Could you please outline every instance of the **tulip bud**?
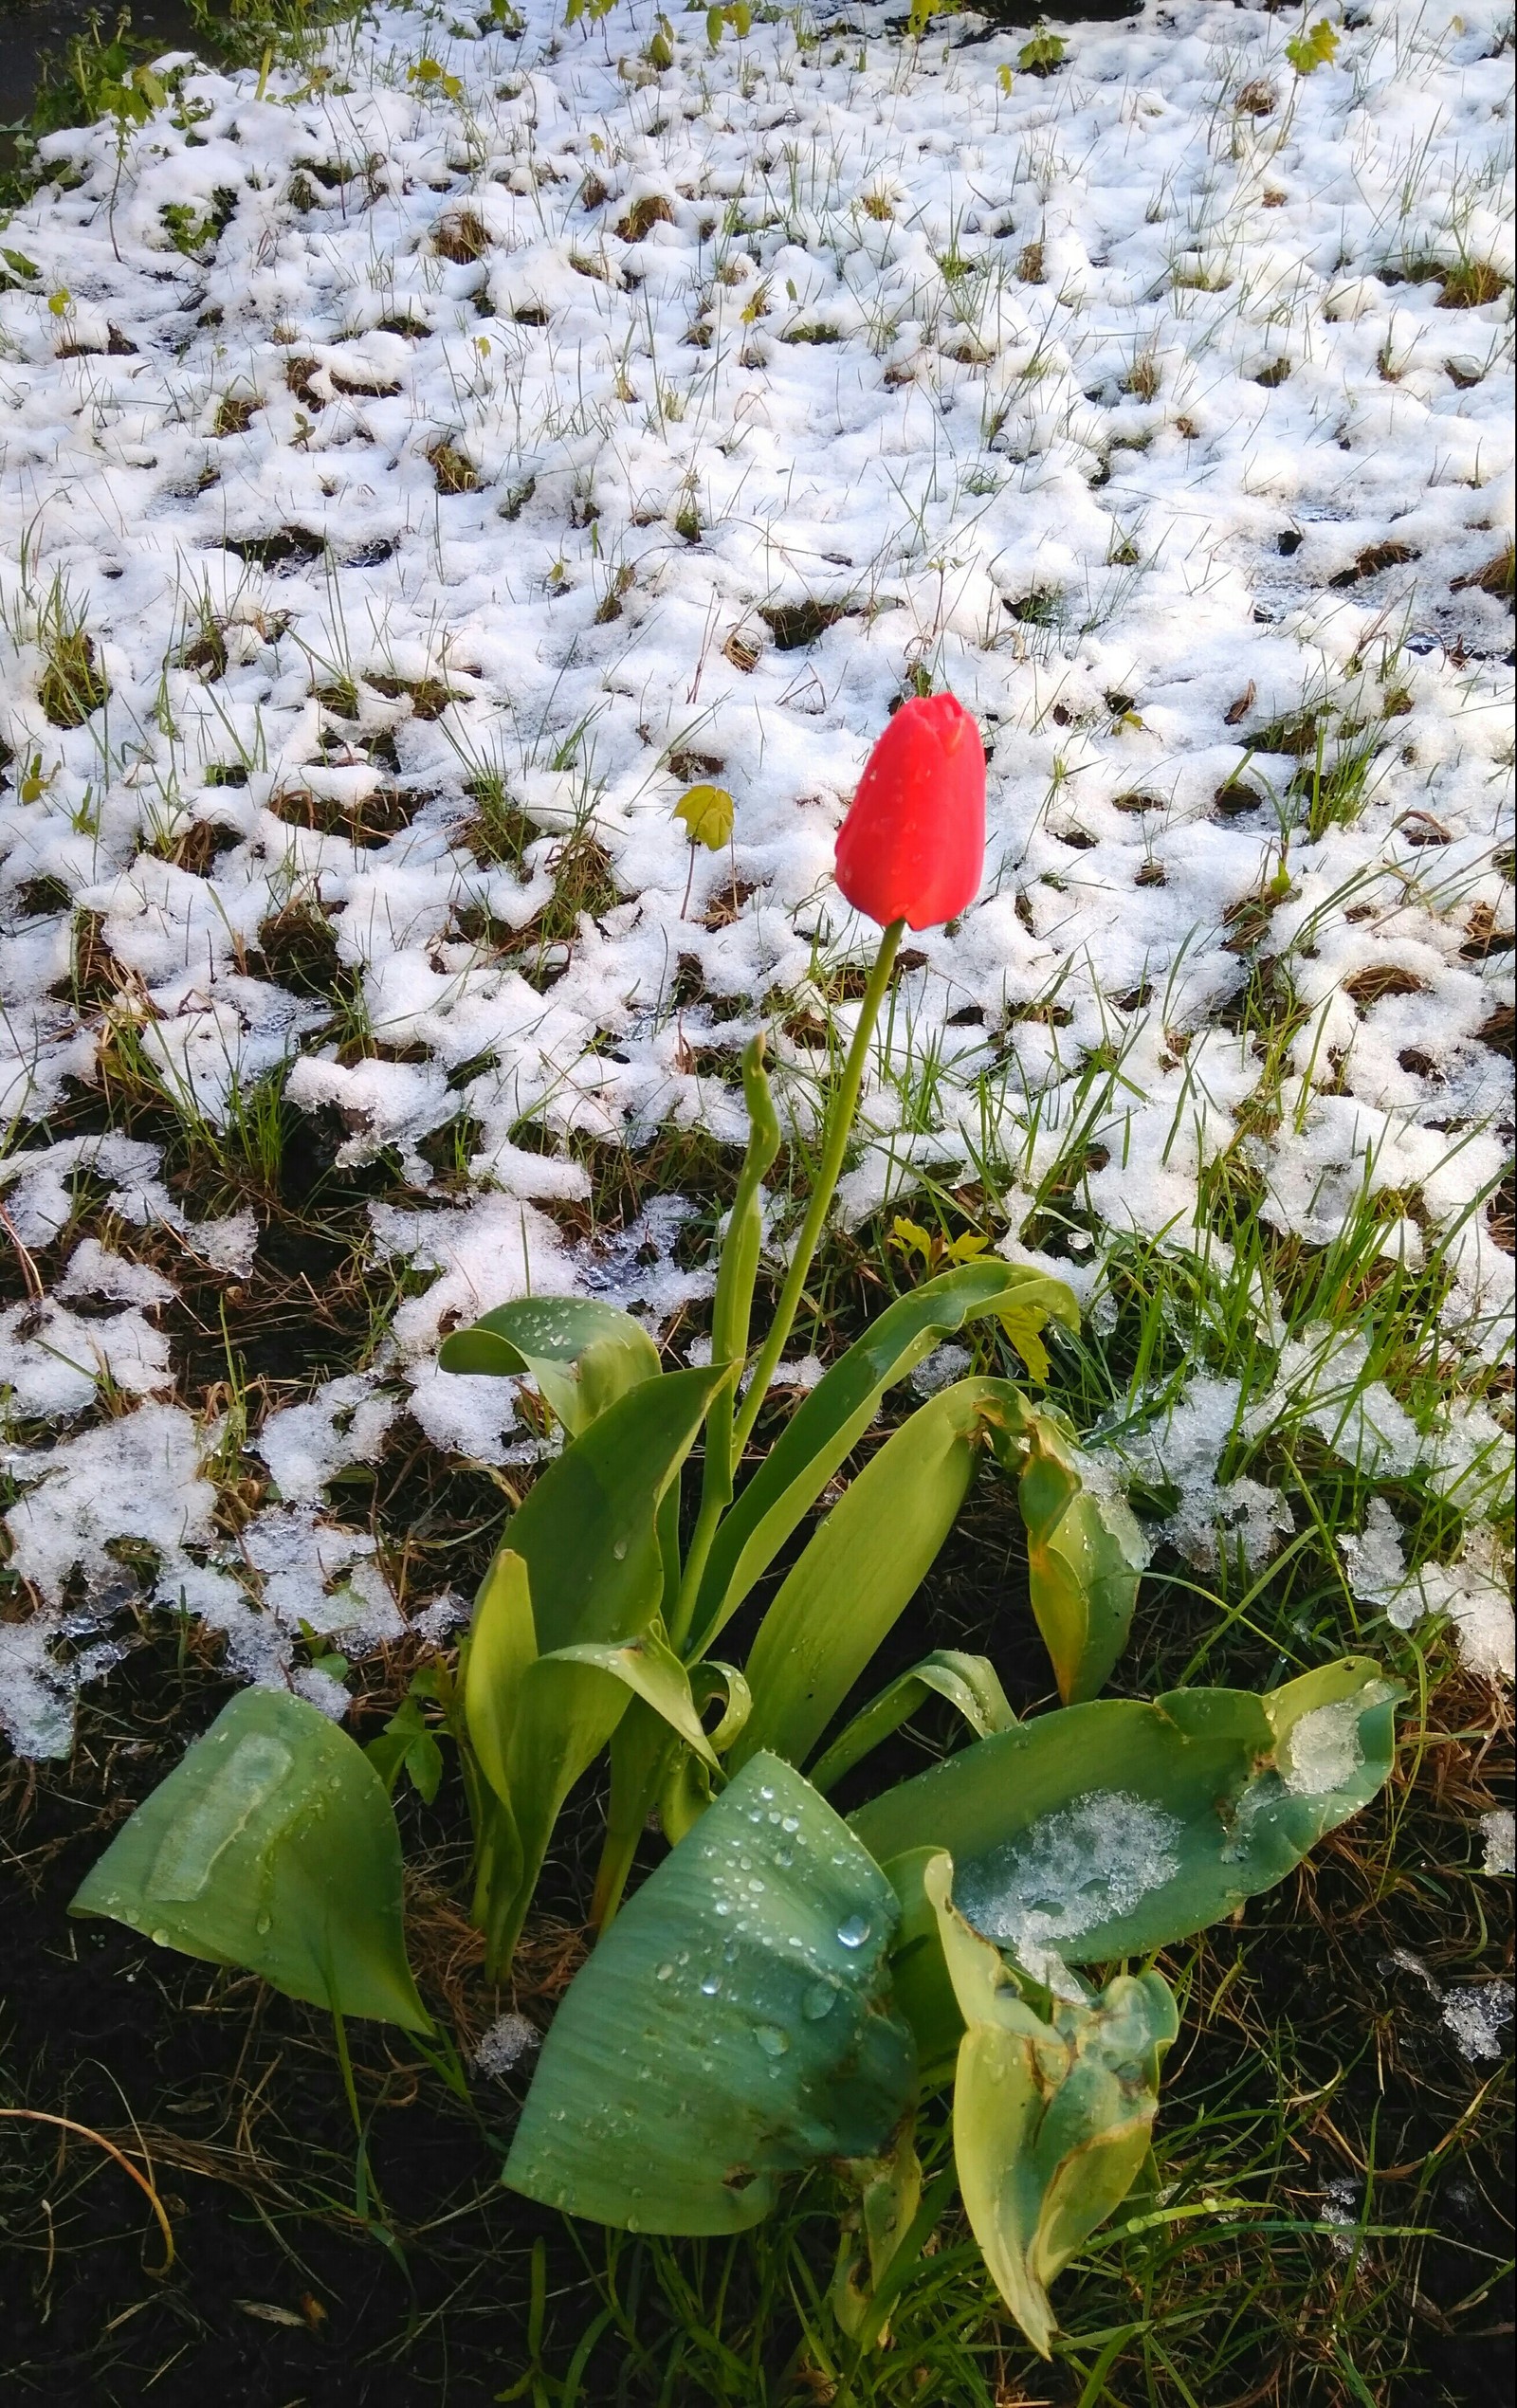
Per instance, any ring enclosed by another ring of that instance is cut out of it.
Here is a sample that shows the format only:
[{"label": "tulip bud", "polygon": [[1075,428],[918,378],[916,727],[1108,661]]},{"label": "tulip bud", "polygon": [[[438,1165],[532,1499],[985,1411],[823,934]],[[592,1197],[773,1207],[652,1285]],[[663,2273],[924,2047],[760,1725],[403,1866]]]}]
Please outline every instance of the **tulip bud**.
[{"label": "tulip bud", "polygon": [[903,920],[915,930],[943,924],[973,902],[982,876],[985,831],[985,761],[977,722],[950,694],[907,700],[891,720],[870,753],[852,803],[837,834],[836,883],[849,903],[883,927]]}]

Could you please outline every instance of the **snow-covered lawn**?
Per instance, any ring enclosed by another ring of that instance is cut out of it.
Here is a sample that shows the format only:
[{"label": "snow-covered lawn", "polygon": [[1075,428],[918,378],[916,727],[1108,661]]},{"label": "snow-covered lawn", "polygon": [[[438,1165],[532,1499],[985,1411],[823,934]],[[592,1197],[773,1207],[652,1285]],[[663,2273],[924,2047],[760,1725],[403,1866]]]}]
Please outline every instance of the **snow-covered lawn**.
[{"label": "snow-covered lawn", "polygon": [[[1447,1265],[1438,1381],[1395,1395],[1362,1329],[1286,1327],[1261,1288],[1254,1387],[1219,1366],[1130,1448],[1183,1491],[1172,1536],[1202,1554],[1224,1504],[1261,1555],[1292,1524],[1289,1500],[1215,1476],[1228,1436],[1289,1409],[1387,1482],[1425,1466],[1479,1524],[1501,1489],[1506,1443],[1487,1405],[1461,1401],[1505,1342],[1513,1270],[1485,1203],[1510,1153],[1511,20],[1489,0],[1369,0],[1350,10],[1334,62],[1302,77],[1285,57],[1298,19],[1201,0],[1069,33],[1056,74],[1016,69],[1023,36],[958,22],[913,47],[868,8],[821,26],[779,12],[710,48],[704,12],[675,16],[673,64],[649,64],[646,0],[564,31],[547,0],[527,0],[521,39],[397,9],[332,42],[324,76],[184,73],[147,128],[52,137],[57,179],[5,228],[0,309],[0,561],[6,1242],[27,1275],[0,1324],[11,1391],[9,1556],[31,1610],[0,1628],[0,1717],[23,1750],[66,1748],[74,1689],[116,1651],[122,1540],[151,1551],[155,1595],[223,1628],[247,1674],[280,1678],[302,1618],[356,1652],[404,1627],[375,1540],[322,1497],[409,1414],[432,1445],[502,1466],[530,1449],[509,1384],[436,1374],[438,1325],[521,1291],[587,1279],[663,1321],[705,1286],[672,1258],[673,1205],[593,1251],[554,1213],[589,1185],[565,1139],[742,1132],[738,1050],[762,1022],[802,1125],[867,944],[831,885],[832,832],[892,701],[928,680],[977,712],[991,757],[988,877],[961,923],[913,941],[867,1110],[874,1141],[846,1185],[855,1217],[930,1180],[978,1183],[1002,1250],[1051,1245],[1100,1320],[1103,1245],[1124,1230],[1229,1267],[1211,1219],[1216,1164],[1252,1184],[1266,1227],[1321,1248],[1372,1213],[1385,1256]],[[227,1428],[174,1377],[163,1274],[87,1237],[49,1254],[82,1195],[108,1201],[121,1231],[174,1231],[202,1275],[256,1281],[256,1213],[200,1219],[164,1181],[155,1148],[77,1114],[104,1053],[214,1133],[289,1061],[288,1095],[341,1114],[350,1163],[391,1151],[402,1172],[373,1208],[373,1249],[413,1269],[377,1352],[253,1436],[273,1482],[236,1542],[217,1508]],[[1478,1669],[1510,1666],[1510,1626],[1490,1531],[1418,1575],[1380,1503],[1344,1563],[1371,1611],[1452,1611]],[[672,804],[708,777],[737,799],[731,853],[691,852]],[[444,1181],[421,1147],[450,1122],[466,1133],[465,1177]]]}]

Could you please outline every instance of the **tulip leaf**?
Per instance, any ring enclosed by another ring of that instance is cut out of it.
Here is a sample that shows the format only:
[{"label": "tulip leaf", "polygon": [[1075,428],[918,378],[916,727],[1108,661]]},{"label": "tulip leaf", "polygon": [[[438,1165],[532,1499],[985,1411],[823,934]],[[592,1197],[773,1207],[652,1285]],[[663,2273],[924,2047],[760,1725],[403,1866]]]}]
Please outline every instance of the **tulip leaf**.
[{"label": "tulip leaf", "polygon": [[549,2032],[504,2170],[508,2185],[546,2204],[630,2230],[729,2235],[758,2222],[775,2204],[778,2177],[826,2159],[882,2156],[915,2097],[910,2031],[888,2010],[888,1950],[898,1911],[889,1883],[825,1801],[784,1762],[756,1757],[626,1906],[571,1985]]},{"label": "tulip leaf", "polygon": [[1174,1997],[1159,1973],[1116,1978],[1094,1998],[1054,2002],[1048,2020],[1028,2004],[997,1951],[964,1921],[951,1903],[952,1860],[940,1853],[925,1870],[924,1890],[937,1914],[943,1955],[965,2027],[958,2053],[954,2095],[954,2153],[965,2211],[1001,2294],[1034,2347],[1047,2358],[1055,2326],[1047,2287],[1129,2191],[1148,2151],[1162,2061],[1179,2028]]},{"label": "tulip leaf", "polygon": [[[899,2128],[889,2154],[850,2162],[845,2169],[859,2192],[857,2208],[844,2217],[838,2264],[828,2297],[841,2328],[851,2340],[860,2341],[885,2277],[910,2235],[922,2202],[922,2167],[915,2148],[914,2120]],[[887,2323],[877,2322],[870,2339],[884,2345],[888,2339]]]},{"label": "tulip leaf", "polygon": [[761,1747],[803,1763],[917,1589],[952,1526],[974,1475],[987,1412],[1015,1408],[1016,1393],[999,1380],[971,1377],[941,1390],[897,1430],[870,1459],[812,1538],[764,1615],[745,1668],[754,1707],[729,1759],[739,1763]]},{"label": "tulip leaf", "polygon": [[1014,1304],[1031,1319],[1053,1319],[1077,1329],[1079,1306],[1063,1283],[1023,1267],[980,1260],[963,1265],[924,1283],[886,1310],[864,1336],[838,1359],[801,1404],[721,1525],[702,1580],[694,1621],[700,1648],[707,1649],[872,1422],[885,1394],[971,1319]]},{"label": "tulip leaf", "polygon": [[442,1343],[438,1359],[441,1369],[456,1374],[530,1377],[568,1433],[576,1436],[631,1388],[659,1375],[658,1347],[640,1323],[617,1307],[594,1298],[532,1296],[514,1300],[484,1315],[478,1323],[450,1334]]},{"label": "tulip leaf", "polygon": [[849,1724],[813,1767],[810,1779],[824,1793],[905,1722],[931,1693],[953,1705],[978,1738],[1014,1726],[1016,1720],[994,1668],[987,1657],[950,1650],[936,1651],[888,1685]]},{"label": "tulip leaf", "polygon": [[960,1912],[1035,1974],[1052,1961],[1075,1964],[1147,1953],[1191,1935],[1285,1877],[1325,1832],[1339,1826],[1379,1792],[1394,1760],[1394,1706],[1403,1692],[1369,1660],[1354,1657],[1333,1663],[1264,1695],[1223,1688],[1179,1690],[1151,1703],[1103,1699],[1058,1710],[977,1742],[859,1809],[850,1823],[872,1854],[896,1873],[925,1847],[952,1854]]},{"label": "tulip leaf", "polygon": [[509,1546],[501,1547],[493,1560],[477,1595],[464,1663],[464,1698],[469,1740],[481,1768],[497,1797],[510,1806],[509,1760],[511,1732],[519,1706],[521,1683],[538,1651],[528,1573],[524,1560]]},{"label": "tulip leaf", "polygon": [[710,1772],[721,1773],[719,1761],[701,1722],[686,1669],[673,1652],[663,1631],[653,1628],[621,1644],[590,1643],[565,1648],[539,1660],[540,1666],[584,1667],[619,1682],[657,1715]]},{"label": "tulip leaf", "polygon": [[[630,1704],[664,1700],[684,1710],[670,1684],[667,1642],[650,1636],[666,1590],[664,1504],[723,1372],[685,1371],[639,1384],[606,1410],[546,1468],[506,1527],[505,1538],[479,1590],[464,1683],[471,1742],[500,1811],[490,1818],[489,1855],[481,1899],[492,1970],[503,1967],[521,1927],[558,1811],[569,1790],[616,1730]],[[649,1718],[660,1752],[666,1743],[661,1723]]]},{"label": "tulip leaf", "polygon": [[234,1697],[176,1767],[137,1810],[76,1892],[70,1912],[106,1915],[186,1954],[253,1972],[285,1994],[348,2016],[375,2017],[424,2034],[431,2029],[407,1961],[402,1921],[402,1859],[395,1820],[384,1782],[358,1744],[310,1703],[284,1691],[252,1687]]},{"label": "tulip leaf", "polygon": [[[764,1062],[764,1037],[760,1031],[744,1049],[741,1074],[751,1127],[719,1263],[712,1312],[712,1362],[739,1366],[748,1354],[752,1299],[763,1240],[762,1182],[779,1148],[780,1133]],[[733,1487],[734,1397],[726,1389],[714,1399],[707,1425],[702,1495],[703,1521],[714,1517],[730,1503]],[[676,1644],[683,1643],[696,1600],[692,1593],[670,1626]]]},{"label": "tulip leaf", "polygon": [[[657,1797],[657,1813],[664,1833],[671,1845],[677,1844],[709,1805],[712,1792],[706,1760],[687,1749],[674,1748],[665,1757]],[[690,1669],[690,1685],[697,1706],[704,1706],[720,1695],[725,1698],[725,1708],[708,1742],[717,1758],[732,1745],[751,1712],[751,1693],[743,1674],[732,1666],[707,1660]]]},{"label": "tulip leaf", "polygon": [[1046,1409],[1025,1411],[1014,1434],[996,1446],[1004,1464],[1019,1461],[1018,1500],[1028,1538],[1030,1599],[1051,1658],[1064,1704],[1081,1703],[1096,1694],[1109,1676],[1126,1643],[1147,1550],[1140,1526],[1123,1497],[1087,1486],[1075,1435],[1065,1416]]},{"label": "tulip leaf", "polygon": [[727,1376],[720,1369],[681,1371],[640,1384],[617,1399],[542,1472],[506,1526],[505,1542],[528,1566],[538,1649],[543,1655],[566,1646],[631,1638],[646,1629],[664,1594],[664,1568],[658,1532],[658,1507],[700,1430],[708,1403]]}]

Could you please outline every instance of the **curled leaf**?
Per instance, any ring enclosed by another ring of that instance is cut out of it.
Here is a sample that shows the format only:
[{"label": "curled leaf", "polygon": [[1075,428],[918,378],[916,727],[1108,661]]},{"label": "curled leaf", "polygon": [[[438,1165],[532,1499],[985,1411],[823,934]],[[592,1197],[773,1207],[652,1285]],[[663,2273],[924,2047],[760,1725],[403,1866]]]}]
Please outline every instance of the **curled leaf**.
[{"label": "curled leaf", "polygon": [[1174,1997],[1159,1973],[1117,1978],[1093,1998],[1055,2002],[1048,2019],[1028,2003],[997,1951],[967,1924],[952,1904],[952,1860],[941,1853],[925,1869],[923,1888],[937,1914],[944,1959],[965,2028],[958,2057],[954,2096],[954,2152],[965,2210],[999,2290],[1034,2347],[1047,2358],[1055,2326],[1047,2287],[1129,2191],[1148,2150],[1162,2060],[1179,2027]]}]

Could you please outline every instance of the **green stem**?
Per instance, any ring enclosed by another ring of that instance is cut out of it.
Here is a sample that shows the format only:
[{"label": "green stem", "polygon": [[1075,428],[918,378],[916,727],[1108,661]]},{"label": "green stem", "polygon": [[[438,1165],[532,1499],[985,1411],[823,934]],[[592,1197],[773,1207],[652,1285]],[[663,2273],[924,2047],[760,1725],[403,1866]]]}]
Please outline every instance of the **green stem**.
[{"label": "green stem", "polygon": [[792,1329],[836,1186],[858,1104],[865,1066],[905,923],[903,919],[886,927],[862,1003],[859,1019],[827,1122],[822,1158],[801,1231],[766,1340],[757,1360],[747,1394],[735,1422],[732,1444],[733,1462],[740,1461]]}]

